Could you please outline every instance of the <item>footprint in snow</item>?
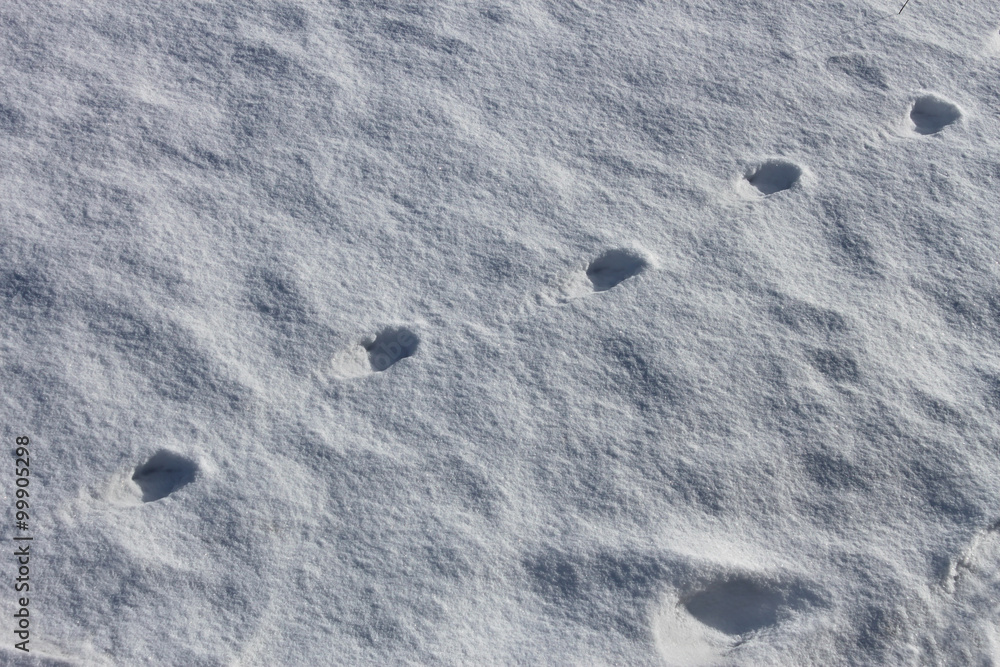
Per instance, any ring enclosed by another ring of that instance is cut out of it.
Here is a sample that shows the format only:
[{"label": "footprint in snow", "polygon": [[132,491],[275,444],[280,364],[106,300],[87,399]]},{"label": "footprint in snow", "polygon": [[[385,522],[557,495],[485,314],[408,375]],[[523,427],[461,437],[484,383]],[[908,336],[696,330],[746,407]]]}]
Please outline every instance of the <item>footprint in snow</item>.
[{"label": "footprint in snow", "polygon": [[955,123],[962,117],[962,113],[958,106],[942,98],[932,94],[928,94],[918,98],[913,104],[909,116],[911,123],[911,128],[915,133],[923,135],[936,134],[948,126]]},{"label": "footprint in snow", "polygon": [[717,579],[687,594],[667,601],[654,618],[653,632],[659,652],[671,664],[703,665],[716,664],[719,658],[752,639],[759,634],[779,625],[795,614],[803,612],[820,602],[818,597],[801,584],[779,584],[744,575],[732,575]]},{"label": "footprint in snow", "polygon": [[617,248],[606,251],[590,262],[585,268],[581,267],[563,276],[537,296],[537,300],[540,304],[553,305],[599,292],[607,291],[636,276],[653,266],[653,259],[644,253],[633,249]]},{"label": "footprint in snow", "polygon": [[330,373],[333,377],[344,379],[361,377],[386,370],[401,360],[413,356],[417,351],[420,341],[416,333],[405,327],[388,327],[377,334],[360,340],[358,344],[336,354],[331,361]]},{"label": "footprint in snow", "polygon": [[164,498],[193,481],[198,469],[197,465],[192,461],[167,450],[160,450],[144,463],[135,469],[132,480],[141,490],[143,502],[152,502]]},{"label": "footprint in snow", "polygon": [[420,341],[415,334],[406,328],[392,328],[381,331],[370,343],[365,345],[371,367],[374,372],[384,371],[400,360],[412,356],[417,350]]},{"label": "footprint in snow", "polygon": [[744,577],[714,583],[682,600],[682,606],[698,621],[725,634],[735,636],[744,635],[776,624],[778,620],[778,611],[784,604],[784,596],[776,590]]},{"label": "footprint in snow", "polygon": [[590,263],[586,271],[586,275],[592,285],[594,292],[605,291],[642,272],[649,266],[649,262],[642,256],[631,251],[618,249],[607,251]]},{"label": "footprint in snow", "polygon": [[743,180],[752,187],[751,193],[755,191],[761,195],[766,196],[790,189],[800,182],[804,172],[802,168],[788,161],[777,159],[772,159],[750,167],[745,171]]}]

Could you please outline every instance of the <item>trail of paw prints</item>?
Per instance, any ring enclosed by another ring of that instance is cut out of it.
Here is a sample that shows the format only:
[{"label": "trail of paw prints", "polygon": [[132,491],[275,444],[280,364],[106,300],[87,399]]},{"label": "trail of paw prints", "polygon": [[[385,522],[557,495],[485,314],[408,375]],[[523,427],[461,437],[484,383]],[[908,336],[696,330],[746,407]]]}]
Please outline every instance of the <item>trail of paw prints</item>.
[{"label": "trail of paw prints", "polygon": [[922,135],[933,135],[958,122],[963,116],[961,109],[952,102],[934,94],[927,94],[917,98],[912,104],[906,124],[907,129],[913,134]]},{"label": "trail of paw prints", "polygon": [[536,305],[551,306],[566,303],[575,299],[610,290],[654,267],[655,263],[652,257],[647,253],[638,249],[622,248],[608,249],[590,261],[585,267],[581,265],[555,279],[538,293],[535,298]]},{"label": "trail of paw prints", "polygon": [[804,168],[792,162],[782,159],[770,159],[759,163],[751,165],[745,169],[741,179],[737,179],[736,186],[737,193],[746,199],[757,199],[772,196],[800,186],[806,174]]},{"label": "trail of paw prints", "polygon": [[420,344],[420,338],[414,331],[405,327],[388,327],[376,334],[363,338],[353,345],[335,354],[331,360],[328,371],[328,376],[339,379],[347,379],[358,378],[386,371],[400,361],[416,354]]}]

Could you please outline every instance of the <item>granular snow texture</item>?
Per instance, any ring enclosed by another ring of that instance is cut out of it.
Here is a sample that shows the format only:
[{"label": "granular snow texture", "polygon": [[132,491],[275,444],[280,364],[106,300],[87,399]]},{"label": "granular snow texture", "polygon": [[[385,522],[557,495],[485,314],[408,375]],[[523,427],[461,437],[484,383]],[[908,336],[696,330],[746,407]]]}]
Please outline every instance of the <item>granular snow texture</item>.
[{"label": "granular snow texture", "polygon": [[[11,455],[17,435],[31,438],[31,654],[14,649],[14,555],[4,555],[0,665],[979,665],[1000,661],[1000,17],[994,4],[872,1],[742,3],[550,0],[437,2],[208,0],[145,3],[7,0],[0,9],[0,434]],[[13,455],[2,485],[8,553],[15,533]]]}]

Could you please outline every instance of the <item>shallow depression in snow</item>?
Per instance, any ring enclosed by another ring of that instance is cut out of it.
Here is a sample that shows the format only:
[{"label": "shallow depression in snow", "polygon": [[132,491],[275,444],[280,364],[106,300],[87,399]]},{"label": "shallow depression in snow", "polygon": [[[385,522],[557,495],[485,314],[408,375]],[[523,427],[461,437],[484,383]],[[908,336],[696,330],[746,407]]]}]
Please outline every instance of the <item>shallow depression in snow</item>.
[{"label": "shallow depression in snow", "polygon": [[783,602],[783,596],[778,592],[746,578],[738,578],[712,585],[688,597],[683,604],[690,614],[701,622],[726,634],[738,635],[757,630],[774,624],[778,621],[777,613]]},{"label": "shallow depression in snow", "polygon": [[143,502],[152,502],[164,498],[193,481],[198,469],[197,464],[187,458],[166,450],[161,450],[155,454],[143,464],[137,467],[131,479],[141,488]]},{"label": "shallow depression in snow", "polygon": [[418,336],[407,328],[387,328],[378,334],[372,342],[366,346],[372,370],[378,372],[384,371],[402,359],[409,357],[416,353],[420,342]]},{"label": "shallow depression in snow", "polygon": [[785,160],[769,160],[747,171],[745,179],[763,195],[771,195],[791,188],[798,183],[803,173],[801,167]]},{"label": "shallow depression in snow", "polygon": [[913,104],[910,115],[914,131],[920,134],[927,135],[939,132],[946,127],[958,121],[962,115],[960,109],[954,104],[935,95],[926,95],[917,99]]},{"label": "shallow depression in snow", "polygon": [[586,274],[593,286],[594,291],[605,291],[638,274],[646,269],[649,265],[648,260],[634,252],[627,250],[616,249],[605,252],[588,266]]}]

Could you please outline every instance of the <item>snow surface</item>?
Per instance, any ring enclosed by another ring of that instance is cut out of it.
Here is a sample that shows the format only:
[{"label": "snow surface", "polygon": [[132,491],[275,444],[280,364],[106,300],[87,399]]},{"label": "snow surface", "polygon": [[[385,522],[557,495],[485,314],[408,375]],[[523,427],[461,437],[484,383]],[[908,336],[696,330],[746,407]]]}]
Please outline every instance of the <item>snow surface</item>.
[{"label": "snow surface", "polygon": [[[883,2],[407,1],[272,2],[260,0],[138,3],[9,0],[0,6],[0,390],[3,443],[31,437],[34,527],[31,656],[14,650],[8,621],[2,665],[759,665],[990,664],[1000,661],[1000,205],[1000,17],[992,3]],[[0,609],[11,620],[16,597],[5,583]],[[12,470],[1,490],[11,512]]]}]

